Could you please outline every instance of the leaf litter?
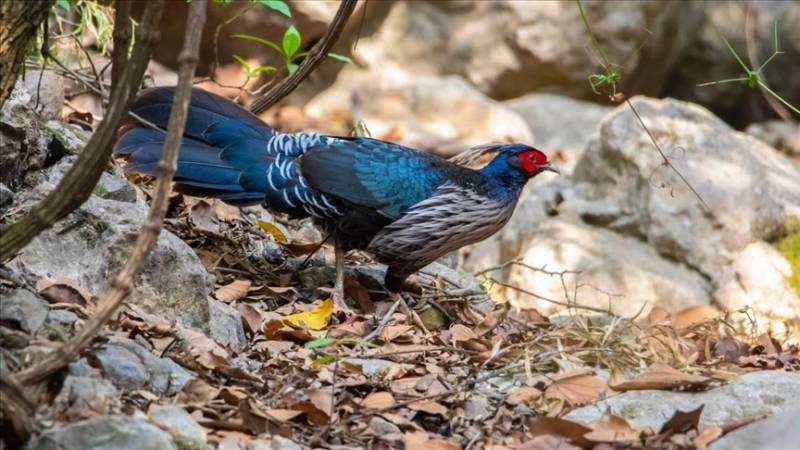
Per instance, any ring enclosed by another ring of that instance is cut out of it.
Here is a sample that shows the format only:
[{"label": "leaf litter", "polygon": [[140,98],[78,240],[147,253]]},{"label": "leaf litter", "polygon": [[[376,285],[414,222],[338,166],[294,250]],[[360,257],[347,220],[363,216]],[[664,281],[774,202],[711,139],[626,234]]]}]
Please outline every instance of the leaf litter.
[{"label": "leaf litter", "polygon": [[[752,370],[800,370],[797,338],[754,332],[744,314],[724,314],[709,308],[689,308],[674,315],[658,310],[636,320],[570,309],[566,315],[548,318],[533,310],[515,311],[502,303],[484,315],[470,306],[470,294],[456,295],[441,282],[420,283],[418,293],[407,293],[411,310],[394,312],[373,337],[392,300],[362,276],[348,273],[346,295],[360,306],[359,314],[348,316],[336,310],[330,297],[330,251],[318,248],[323,236],[315,236],[307,224],[284,221],[259,208],[231,209],[224,203],[175,195],[167,227],[193,247],[216,280],[214,297],[239,311],[248,344],[237,352],[200,332],[156,317],[130,304],[104,332],[147,341],[157,356],[168,356],[197,375],[174,397],[152,398],[152,404],[181,404],[206,430],[212,444],[236,439],[244,445],[282,435],[306,447],[340,448],[511,449],[703,448],[738,425],[708,426],[702,423],[702,409],[676,413],[659,429],[637,427],[610,413],[592,424],[580,424],[561,418],[570,410],[628,390],[645,389],[694,390],[710,389]],[[69,279],[40,280],[36,287],[51,303],[50,308],[93,308],[94,296]],[[408,311],[441,324],[426,331],[420,328]],[[347,261],[349,266],[369,264],[358,252]]]}]

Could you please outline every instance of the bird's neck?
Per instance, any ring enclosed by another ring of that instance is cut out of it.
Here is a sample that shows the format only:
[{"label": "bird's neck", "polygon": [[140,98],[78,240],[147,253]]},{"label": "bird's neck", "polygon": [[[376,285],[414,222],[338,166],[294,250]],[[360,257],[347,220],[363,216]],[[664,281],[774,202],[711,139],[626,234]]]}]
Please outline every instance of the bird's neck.
[{"label": "bird's neck", "polygon": [[528,180],[528,177],[516,170],[509,167],[507,163],[495,160],[480,170],[489,180],[493,193],[501,195],[509,195],[518,196],[520,192]]}]

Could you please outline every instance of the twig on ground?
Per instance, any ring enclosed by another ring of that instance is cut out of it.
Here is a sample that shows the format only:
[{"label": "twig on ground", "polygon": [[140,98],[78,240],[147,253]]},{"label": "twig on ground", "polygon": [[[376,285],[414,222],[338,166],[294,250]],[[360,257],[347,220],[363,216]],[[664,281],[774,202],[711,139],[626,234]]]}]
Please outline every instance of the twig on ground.
[{"label": "twig on ground", "polygon": [[24,391],[23,387],[18,383],[8,374],[4,372],[0,372],[0,396],[3,400],[0,403],[0,411],[2,418],[9,422],[17,439],[22,443],[26,442],[33,428],[32,422],[35,410],[35,405],[28,397]]},{"label": "twig on ground", "polygon": [[[39,364],[15,374],[14,378],[24,384],[36,383],[45,379],[71,362],[79,353],[95,336],[131,291],[136,277],[143,267],[147,256],[155,245],[167,209],[171,183],[176,167],[178,153],[187,117],[188,107],[191,96],[192,81],[197,63],[200,40],[206,15],[206,0],[194,0],[190,6],[182,50],[178,58],[179,66],[179,75],[161,158],[156,169],[157,177],[155,192],[147,221],[143,226],[131,255],[122,270],[114,277],[109,290],[99,303],[99,310],[72,339],[56,350],[48,354]],[[159,11],[164,4],[160,1],[148,3],[148,9],[156,4]]]},{"label": "twig on ground", "polygon": [[338,39],[348,19],[353,12],[357,4],[357,0],[342,0],[338,10],[327,32],[318,43],[314,45],[295,73],[281,80],[275,85],[262,97],[255,99],[249,110],[255,114],[262,113],[291,93],[321,62],[327,58],[328,53]]},{"label": "twig on ground", "polygon": [[400,304],[402,300],[402,296],[398,295],[398,299],[394,302],[373,331],[363,338],[363,340],[368,342],[372,340],[381,335],[382,331],[386,327]]},{"label": "twig on ground", "polygon": [[148,2],[136,33],[136,44],[129,59],[128,52],[131,34],[129,29],[125,32],[116,30],[117,27],[130,28],[131,1],[120,1],[117,7],[115,33],[121,39],[115,47],[112,59],[125,67],[114,72],[111,101],[106,115],[73,165],[61,180],[56,188],[37,204],[20,220],[6,230],[0,238],[0,263],[8,261],[40,233],[71,212],[88,199],[107,164],[112,150],[112,144],[121,121],[129,107],[139,86],[150,55],[151,46],[158,36],[158,27],[163,6],[163,0]]}]

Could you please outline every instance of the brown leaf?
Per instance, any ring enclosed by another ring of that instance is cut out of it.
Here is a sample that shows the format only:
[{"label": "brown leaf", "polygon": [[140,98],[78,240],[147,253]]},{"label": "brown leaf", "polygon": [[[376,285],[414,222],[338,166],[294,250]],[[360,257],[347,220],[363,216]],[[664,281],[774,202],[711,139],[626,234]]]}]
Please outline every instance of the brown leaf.
[{"label": "brown leaf", "polygon": [[431,400],[421,400],[411,403],[407,406],[410,410],[421,411],[431,414],[438,414],[444,416],[447,414],[448,410],[445,406],[435,401]]},{"label": "brown leaf", "polygon": [[529,426],[533,437],[544,435],[560,436],[566,438],[570,444],[586,449],[592,448],[594,443],[584,438],[584,435],[592,431],[592,429],[578,423],[564,419],[544,416],[540,416],[529,419]]},{"label": "brown leaf", "polygon": [[203,334],[203,333],[187,328],[180,327],[179,330],[179,335],[186,344],[190,353],[198,363],[207,368],[212,369],[223,366],[228,366],[227,361],[228,355],[227,351],[214,341]]},{"label": "brown leaf", "polygon": [[332,410],[332,387],[323,387],[325,388],[313,389],[307,389],[305,393],[313,405],[327,416],[329,416]]},{"label": "brown leaf", "polygon": [[507,303],[492,311],[484,317],[484,318],[478,325],[475,331],[478,336],[482,337],[496,328],[506,317],[510,309],[510,305]]},{"label": "brown leaf", "polygon": [[413,432],[408,432],[404,433],[404,448],[418,450],[461,450],[461,446],[456,443],[441,439],[429,439],[427,435],[424,431],[417,431]]},{"label": "brown leaf", "polygon": [[753,353],[758,354],[762,354],[769,355],[776,354],[780,351],[779,347],[770,336],[766,332],[758,337],[756,341],[756,345],[753,350]]},{"label": "brown leaf", "polygon": [[369,409],[383,409],[388,408],[396,404],[395,400],[391,393],[383,391],[379,392],[374,392],[368,395],[362,402],[362,406]]},{"label": "brown leaf", "polygon": [[594,375],[585,373],[584,371],[578,371],[573,374],[570,373],[558,374],[552,377],[552,384],[545,389],[545,396],[548,398],[560,399],[572,405],[576,405],[588,403],[598,399],[602,393],[606,391],[607,387],[606,381]]},{"label": "brown leaf", "polygon": [[[514,447],[514,450],[579,450],[581,448],[570,444],[566,438],[562,436],[546,435],[540,435],[542,436],[537,436],[530,440],[520,445]],[[496,448],[496,446],[491,448]]]},{"label": "brown leaf", "polygon": [[387,325],[382,332],[381,337],[384,342],[390,342],[403,336],[414,329],[414,325]]},{"label": "brown leaf", "polygon": [[633,428],[625,419],[614,415],[608,414],[603,419],[592,424],[592,431],[584,435],[585,439],[595,442],[604,443],[625,443],[629,444],[639,440],[642,430]]},{"label": "brown leaf", "polygon": [[208,403],[219,395],[220,389],[210,385],[206,381],[196,378],[189,381],[184,387],[177,397],[177,403],[182,404],[199,404],[203,405]]},{"label": "brown leaf", "polygon": [[236,280],[228,284],[219,288],[215,292],[215,297],[222,302],[229,303],[240,299],[246,296],[251,285],[251,281],[247,280]]},{"label": "brown leaf", "polygon": [[211,200],[214,211],[217,217],[222,220],[227,221],[231,221],[241,219],[241,210],[237,207],[224,202],[218,199]]},{"label": "brown leaf", "polygon": [[467,341],[478,338],[478,335],[474,331],[467,327],[461,324],[456,324],[451,326],[449,330],[451,335],[451,338],[454,343],[460,341]]},{"label": "brown leaf", "polygon": [[704,376],[689,374],[681,372],[663,363],[654,363],[633,380],[610,386],[617,391],[639,390],[662,389],[687,388],[696,388],[704,386],[710,383],[711,379]]},{"label": "brown leaf", "polygon": [[189,217],[192,224],[198,229],[202,231],[214,234],[220,234],[220,228],[219,221],[215,211],[212,207],[210,203],[202,199],[193,198],[195,199],[191,199],[191,204]]},{"label": "brown leaf", "polygon": [[37,281],[36,288],[41,296],[50,303],[58,303],[77,304],[85,307],[91,301],[92,295],[88,291],[80,287],[77,283],[70,279],[65,277],[60,277],[52,279],[41,279]]},{"label": "brown leaf", "polygon": [[522,386],[514,389],[509,393],[505,401],[511,405],[525,404],[530,405],[536,400],[541,397],[542,393],[539,389],[527,386]]},{"label": "brown leaf", "polygon": [[745,343],[733,338],[726,337],[717,342],[714,349],[714,355],[717,357],[721,357],[728,362],[735,363],[740,357],[749,355],[749,348]]},{"label": "brown leaf", "polygon": [[674,325],[678,328],[684,328],[694,324],[710,320],[719,316],[722,314],[719,310],[713,307],[705,305],[698,305],[685,308],[674,315],[673,320]]},{"label": "brown leaf", "polygon": [[287,422],[303,413],[300,411],[289,409],[266,409],[264,412],[271,418],[279,422]]},{"label": "brown leaf", "polygon": [[246,331],[254,334],[261,330],[262,315],[260,311],[248,304],[244,303],[241,303],[236,306],[242,318],[243,325]]},{"label": "brown leaf", "polygon": [[676,434],[685,433],[690,430],[698,428],[700,419],[704,406],[703,404],[699,407],[689,412],[676,411],[670,419],[663,424],[659,432],[661,434]]},{"label": "brown leaf", "polygon": [[715,440],[721,436],[723,431],[721,427],[710,425],[712,426],[701,426],[701,429],[697,436],[693,438],[693,443],[696,448],[700,450],[707,448],[708,444]]}]

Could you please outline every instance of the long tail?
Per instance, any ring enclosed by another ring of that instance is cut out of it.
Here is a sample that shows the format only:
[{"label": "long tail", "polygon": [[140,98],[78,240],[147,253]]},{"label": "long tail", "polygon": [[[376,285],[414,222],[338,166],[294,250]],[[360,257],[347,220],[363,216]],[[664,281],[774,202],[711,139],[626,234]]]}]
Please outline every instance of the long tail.
[{"label": "long tail", "polygon": [[[316,204],[326,205],[318,193],[309,190],[300,174],[295,158],[313,146],[324,142],[326,138],[315,133],[284,134],[274,131],[258,118],[229,100],[200,89],[193,89],[185,132],[181,144],[175,179],[176,190],[192,195],[218,198],[233,204],[242,205],[266,202],[270,208],[297,216],[329,216],[332,210],[318,208]],[[133,121],[124,130],[117,142],[114,153],[127,158],[126,171],[154,175],[161,153],[173,98],[175,88],[165,87],[143,91],[134,102],[131,111],[162,129],[156,130]]]}]

